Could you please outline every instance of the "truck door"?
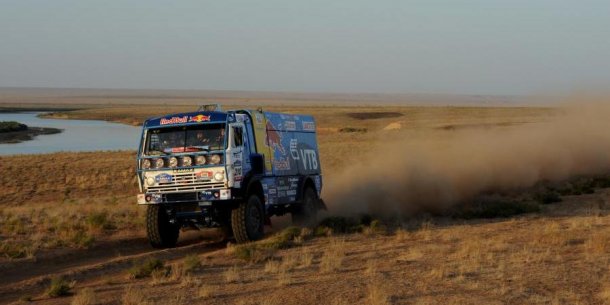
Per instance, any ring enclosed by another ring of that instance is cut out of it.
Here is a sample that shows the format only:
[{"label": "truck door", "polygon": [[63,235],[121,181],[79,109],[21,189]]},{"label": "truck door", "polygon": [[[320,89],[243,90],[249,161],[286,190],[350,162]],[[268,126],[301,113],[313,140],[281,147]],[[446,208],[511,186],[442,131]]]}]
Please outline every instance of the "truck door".
[{"label": "truck door", "polygon": [[228,141],[229,145],[227,157],[228,160],[227,165],[228,176],[229,182],[229,186],[238,188],[241,187],[241,182],[243,177],[244,163],[245,159],[244,156],[249,156],[244,144],[244,123],[238,123],[230,124],[229,137]]}]

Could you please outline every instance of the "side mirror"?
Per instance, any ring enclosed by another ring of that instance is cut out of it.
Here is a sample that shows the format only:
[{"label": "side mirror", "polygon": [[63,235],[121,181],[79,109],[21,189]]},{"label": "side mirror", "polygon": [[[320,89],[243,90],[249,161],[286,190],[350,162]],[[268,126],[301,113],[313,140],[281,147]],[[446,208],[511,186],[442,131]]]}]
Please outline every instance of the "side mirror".
[{"label": "side mirror", "polygon": [[264,156],[265,155],[259,154],[251,154],[250,156],[250,160],[252,168],[252,173],[255,175],[262,175],[265,173]]}]

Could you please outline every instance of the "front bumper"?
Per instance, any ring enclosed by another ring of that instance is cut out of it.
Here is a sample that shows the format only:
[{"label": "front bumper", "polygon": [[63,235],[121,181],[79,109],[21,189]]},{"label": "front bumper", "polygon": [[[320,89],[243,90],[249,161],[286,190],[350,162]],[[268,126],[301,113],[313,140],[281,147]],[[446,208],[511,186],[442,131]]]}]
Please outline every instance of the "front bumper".
[{"label": "front bumper", "polygon": [[231,193],[231,189],[228,188],[224,189],[212,189],[195,192],[182,192],[160,193],[157,192],[153,193],[141,193],[137,195],[137,203],[141,205],[156,204],[188,203],[199,202],[201,203],[222,200],[228,200],[232,199]]}]

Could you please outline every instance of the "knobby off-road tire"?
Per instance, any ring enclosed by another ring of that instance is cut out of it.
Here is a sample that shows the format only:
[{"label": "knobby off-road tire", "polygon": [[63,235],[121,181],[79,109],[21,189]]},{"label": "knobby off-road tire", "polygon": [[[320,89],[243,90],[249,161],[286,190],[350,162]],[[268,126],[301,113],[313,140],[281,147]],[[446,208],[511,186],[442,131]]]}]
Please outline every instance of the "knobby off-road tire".
[{"label": "knobby off-road tire", "polygon": [[317,210],[316,202],[318,198],[316,193],[314,189],[310,187],[307,187],[304,192],[303,196],[303,200],[300,206],[296,210],[291,213],[292,219],[293,224],[297,226],[308,227],[314,227],[317,223]]},{"label": "knobby off-road tire", "polygon": [[146,221],[147,235],[151,245],[155,248],[171,248],[175,247],[179,236],[179,226],[169,222],[169,218],[164,208],[158,205],[148,205],[147,208]]},{"label": "knobby off-road tire", "polygon": [[240,203],[238,207],[232,210],[231,215],[231,225],[235,239],[239,243],[244,243],[261,239],[264,235],[264,212],[261,199],[255,195],[250,195],[246,201]]}]

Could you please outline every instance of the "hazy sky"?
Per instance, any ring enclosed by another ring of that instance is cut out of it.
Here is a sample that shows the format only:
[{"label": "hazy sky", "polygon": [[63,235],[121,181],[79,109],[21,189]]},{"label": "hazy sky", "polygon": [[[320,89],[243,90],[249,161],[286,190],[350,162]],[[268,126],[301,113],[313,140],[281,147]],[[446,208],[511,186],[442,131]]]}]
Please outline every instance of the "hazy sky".
[{"label": "hazy sky", "polygon": [[610,1],[577,0],[479,0],[363,1],[301,0],[254,1],[250,0],[182,1],[134,0],[130,1],[0,0],[0,86],[186,89],[215,89],[326,92],[371,92],[517,94],[544,93],[610,85]]}]

